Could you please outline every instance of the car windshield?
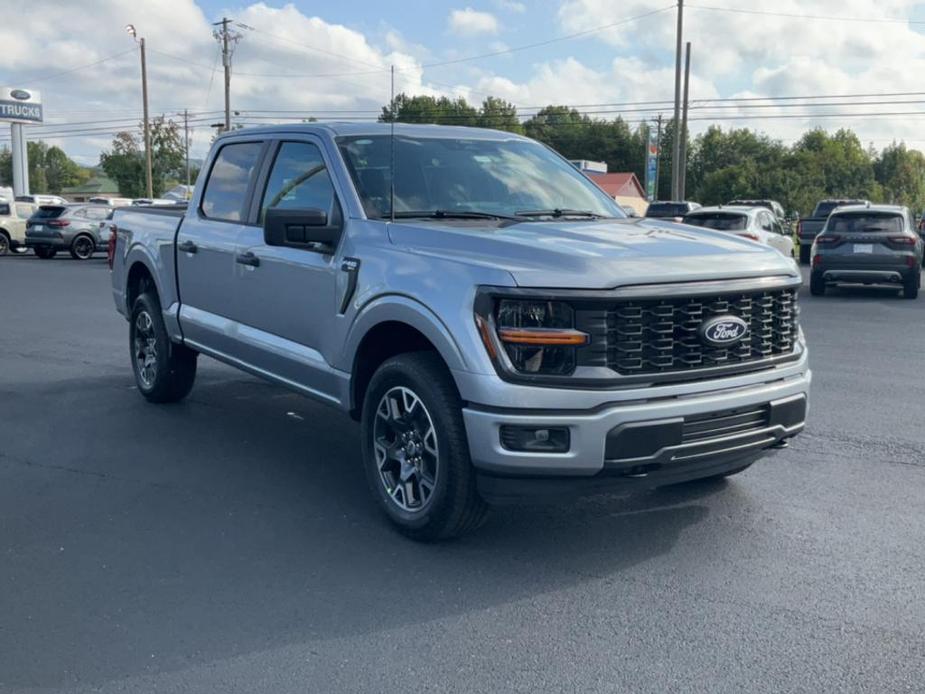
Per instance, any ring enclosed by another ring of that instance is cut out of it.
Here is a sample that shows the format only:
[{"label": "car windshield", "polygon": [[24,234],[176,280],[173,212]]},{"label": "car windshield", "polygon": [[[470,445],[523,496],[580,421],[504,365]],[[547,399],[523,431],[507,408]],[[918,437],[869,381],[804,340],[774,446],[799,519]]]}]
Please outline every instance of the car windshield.
[{"label": "car windshield", "polygon": [[717,212],[715,213],[701,213],[688,215],[684,217],[683,222],[690,225],[725,231],[735,231],[747,229],[748,215],[723,212]]},{"label": "car windshield", "polygon": [[[433,216],[450,219],[455,214],[471,213],[540,221],[547,216],[592,219],[596,217],[626,217],[618,205],[570,164],[542,145],[531,141],[395,136],[394,141],[395,188],[394,193],[396,216]],[[381,219],[390,217],[392,144],[389,135],[340,137],[337,141],[368,217]]]},{"label": "car windshield", "polygon": [[842,213],[830,217],[827,231],[838,233],[873,233],[882,232],[895,233],[903,231],[903,217],[897,214],[861,212],[862,213]]},{"label": "car windshield", "polygon": [[646,217],[657,218],[680,217],[684,216],[688,211],[688,205],[684,203],[660,203],[656,202],[649,205],[646,211]]}]

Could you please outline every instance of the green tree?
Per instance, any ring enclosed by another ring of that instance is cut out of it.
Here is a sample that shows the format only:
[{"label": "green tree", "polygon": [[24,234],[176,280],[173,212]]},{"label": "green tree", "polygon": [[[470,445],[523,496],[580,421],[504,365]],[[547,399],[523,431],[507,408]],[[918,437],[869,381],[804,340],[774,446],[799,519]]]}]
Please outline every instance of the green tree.
[{"label": "green tree", "polygon": [[893,203],[907,205],[915,210],[925,209],[925,156],[919,151],[907,149],[906,144],[894,142],[883,150],[874,162],[874,175],[882,189],[885,201]]},{"label": "green tree", "polygon": [[431,123],[466,126],[478,126],[479,114],[477,109],[467,103],[464,98],[450,99],[446,97],[418,96],[408,96],[403,93],[396,96],[389,106],[383,106],[379,119],[380,122],[391,122],[394,116],[395,122],[414,123]]},{"label": "green tree", "polygon": [[477,123],[479,127],[498,129],[518,133],[523,133],[523,127],[519,119],[516,108],[513,104],[502,99],[490,96],[483,101],[478,114]]},{"label": "green tree", "polygon": [[[138,132],[122,131],[114,136],[110,150],[105,151],[101,154],[100,163],[106,174],[118,183],[120,192],[127,197],[143,197],[146,193],[145,160],[142,135]],[[152,157],[152,186],[154,195],[159,196],[168,186],[168,181],[175,181],[185,177],[185,149],[178,124],[162,116],[152,120],[150,124],[150,133]]]},{"label": "green tree", "polygon": [[49,193],[58,194],[65,188],[76,185],[87,178],[88,172],[68,157],[63,150],[56,146],[51,146],[45,154],[45,176]]}]

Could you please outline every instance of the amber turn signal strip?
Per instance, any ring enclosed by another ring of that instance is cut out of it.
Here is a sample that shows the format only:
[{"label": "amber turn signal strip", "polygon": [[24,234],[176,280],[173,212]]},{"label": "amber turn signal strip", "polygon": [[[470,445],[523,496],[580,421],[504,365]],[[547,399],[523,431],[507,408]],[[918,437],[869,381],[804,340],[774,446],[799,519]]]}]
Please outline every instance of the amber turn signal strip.
[{"label": "amber turn signal strip", "polygon": [[580,346],[588,343],[590,337],[585,333],[580,331],[568,329],[547,329],[537,328],[533,329],[511,328],[502,328],[497,331],[502,342],[513,344],[556,346]]}]

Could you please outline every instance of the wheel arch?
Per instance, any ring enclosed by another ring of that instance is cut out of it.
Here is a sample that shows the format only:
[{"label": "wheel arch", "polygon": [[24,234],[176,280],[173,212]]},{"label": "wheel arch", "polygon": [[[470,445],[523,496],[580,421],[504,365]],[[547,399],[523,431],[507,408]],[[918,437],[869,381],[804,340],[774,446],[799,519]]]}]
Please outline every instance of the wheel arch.
[{"label": "wheel arch", "polygon": [[375,371],[387,358],[414,351],[432,351],[437,353],[450,371],[466,368],[466,359],[447,327],[431,310],[419,302],[402,295],[380,299],[364,308],[354,323],[346,343],[344,366],[350,369],[349,410],[353,418],[358,418],[366,390]]}]

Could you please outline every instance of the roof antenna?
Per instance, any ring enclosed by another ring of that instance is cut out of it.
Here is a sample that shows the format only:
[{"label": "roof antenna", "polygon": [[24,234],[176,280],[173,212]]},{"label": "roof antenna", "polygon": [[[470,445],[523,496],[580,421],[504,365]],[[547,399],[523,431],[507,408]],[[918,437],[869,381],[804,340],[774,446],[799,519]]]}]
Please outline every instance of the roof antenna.
[{"label": "roof antenna", "polygon": [[395,211],[394,207],[395,199],[395,142],[394,138],[395,130],[395,76],[394,63],[391,66],[391,101],[390,108],[391,112],[390,125],[390,220],[393,224],[395,220]]}]

